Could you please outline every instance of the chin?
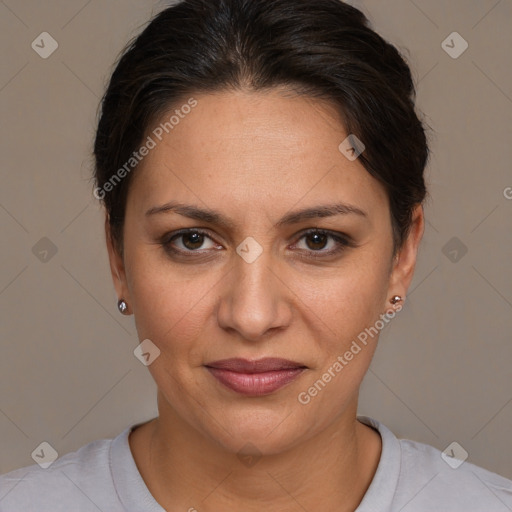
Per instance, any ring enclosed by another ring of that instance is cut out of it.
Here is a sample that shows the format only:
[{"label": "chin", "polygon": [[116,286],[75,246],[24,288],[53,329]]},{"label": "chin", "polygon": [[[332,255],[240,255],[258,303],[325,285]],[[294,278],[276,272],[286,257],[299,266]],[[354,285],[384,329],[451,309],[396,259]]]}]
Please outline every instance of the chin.
[{"label": "chin", "polygon": [[267,407],[256,410],[235,411],[232,415],[223,410],[222,425],[214,423],[210,425],[208,435],[221,445],[224,450],[239,455],[247,452],[253,455],[276,455],[294,447],[305,439],[307,432],[296,423],[296,415],[287,411],[281,405],[274,410]]}]

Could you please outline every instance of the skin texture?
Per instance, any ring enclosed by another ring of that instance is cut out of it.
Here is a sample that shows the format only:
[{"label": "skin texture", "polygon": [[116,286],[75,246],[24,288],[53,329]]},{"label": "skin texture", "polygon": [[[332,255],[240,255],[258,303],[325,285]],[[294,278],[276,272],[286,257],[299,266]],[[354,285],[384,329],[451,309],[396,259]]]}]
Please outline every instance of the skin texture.
[{"label": "skin texture", "polygon": [[[358,160],[349,161],[337,148],[348,135],[331,105],[276,89],[266,92],[233,91],[193,96],[199,104],[145,158],[133,177],[128,197],[124,230],[123,259],[114,248],[106,221],[107,242],[113,279],[118,296],[124,298],[135,318],[140,341],[149,338],[162,352],[148,368],[157,385],[159,417],[138,427],[130,436],[130,446],[141,475],[153,496],[166,510],[231,511],[355,510],[373,478],[380,457],[381,441],[377,432],[356,420],[358,389],[371,361],[378,337],[374,337],[306,406],[296,399],[319,379],[365,328],[373,325],[391,306],[388,300],[395,295],[405,297],[413,275],[417,251],[424,229],[423,208],[415,208],[411,233],[396,258],[392,258],[392,232],[388,198],[383,186],[366,171]],[[232,357],[251,359],[278,357],[292,360],[308,367],[298,378],[274,393],[260,397],[244,397],[223,386],[204,368],[205,363]],[[365,211],[366,217],[352,213],[321,218],[311,218],[292,225],[274,226],[284,215],[301,209],[343,202]],[[149,209],[172,201],[219,211],[233,223],[229,227],[185,217],[172,212],[144,215]],[[320,228],[349,235],[355,245],[330,256],[325,254],[337,246],[334,239],[304,236],[304,230]],[[202,228],[209,236],[198,240],[185,236],[169,244],[185,254],[173,255],[162,246],[162,237],[183,228]],[[253,263],[247,263],[235,250],[248,237],[255,238],[263,252]],[[236,454],[249,442],[260,459],[251,467],[244,466]]]}]

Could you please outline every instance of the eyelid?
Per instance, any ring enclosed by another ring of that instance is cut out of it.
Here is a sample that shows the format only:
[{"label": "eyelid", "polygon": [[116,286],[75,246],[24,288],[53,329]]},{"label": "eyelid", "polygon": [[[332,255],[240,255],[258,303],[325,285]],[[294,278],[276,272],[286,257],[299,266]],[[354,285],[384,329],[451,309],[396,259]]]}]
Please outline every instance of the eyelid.
[{"label": "eyelid", "polygon": [[[207,230],[205,230],[202,228],[184,228],[179,230],[167,233],[161,237],[160,243],[165,246],[168,246],[175,239],[185,235],[193,233],[197,233],[206,237],[216,244],[219,245]],[[177,252],[201,253],[201,250],[191,251],[192,250],[184,251],[178,249]]]},{"label": "eyelid", "polygon": [[334,256],[348,248],[355,247],[357,246],[351,237],[343,233],[322,228],[311,228],[301,232],[297,237],[297,241],[293,245],[295,246],[301,240],[309,235],[318,234],[324,235],[334,240],[336,244],[336,248],[326,251],[321,249],[316,251],[314,250],[301,250],[299,251],[308,253],[307,258],[318,258]]},{"label": "eyelid", "polygon": [[[308,252],[312,258],[328,257],[337,254],[347,248],[358,246],[351,237],[343,233],[322,228],[309,228],[296,235],[296,240],[293,244],[292,247],[308,235],[317,234],[325,235],[335,240],[337,247],[329,251],[319,250],[299,250],[302,252]],[[179,230],[166,234],[161,238],[160,242],[165,248],[170,247],[171,242],[175,239],[191,233],[197,233],[208,238],[214,243],[218,244],[208,231],[203,228],[184,228]],[[186,250],[170,248],[166,249],[176,254],[196,254],[200,255],[209,250],[203,250],[199,249],[195,250]]]},{"label": "eyelid", "polygon": [[331,237],[335,239],[341,239],[348,243],[352,243],[351,237],[342,232],[334,231],[329,229],[323,228],[309,228],[302,231],[297,235],[298,240],[308,235],[313,234],[322,234]]}]

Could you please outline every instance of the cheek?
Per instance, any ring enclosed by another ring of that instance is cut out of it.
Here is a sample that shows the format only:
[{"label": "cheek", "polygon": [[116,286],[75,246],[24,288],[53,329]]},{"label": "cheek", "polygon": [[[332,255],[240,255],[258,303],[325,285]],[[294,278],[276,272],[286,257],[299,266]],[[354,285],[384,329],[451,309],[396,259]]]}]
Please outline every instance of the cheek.
[{"label": "cheek", "polygon": [[[165,258],[161,248],[153,247],[146,249],[140,246],[133,248],[126,262],[130,293],[138,335],[141,340],[147,338],[151,339],[155,344],[173,355],[189,347],[189,342],[199,337],[201,331],[205,329],[207,322],[211,320],[211,302],[214,296],[219,275],[205,270],[197,273],[194,277],[185,277],[182,269]],[[187,276],[194,276],[189,270]]]},{"label": "cheek", "polygon": [[310,274],[296,272],[293,288],[303,305],[302,309],[312,311],[311,318],[317,318],[318,328],[328,333],[327,339],[337,339],[339,344],[345,342],[373,323],[384,312],[389,278],[389,274],[387,260],[379,255],[379,251],[369,248],[359,248],[356,254],[349,256],[335,269],[323,274],[320,279],[316,276]]},{"label": "cheek", "polygon": [[[127,245],[126,267],[129,278],[130,298],[135,315],[138,333],[141,339],[148,338],[158,344],[179,337],[181,347],[187,346],[187,341],[198,337],[202,330],[215,327],[209,324],[215,321],[212,314],[218,305],[219,296],[229,296],[229,290],[223,289],[223,285],[231,283],[230,269],[197,265],[191,272],[192,264],[185,268],[168,260],[159,246]],[[386,253],[374,243],[349,254],[334,266],[328,268],[283,266],[280,278],[284,284],[280,293],[295,311],[294,317],[302,317],[312,330],[312,334],[320,333],[319,342],[338,348],[374,322],[382,312],[387,289],[388,271],[386,263],[381,255]]]},{"label": "cheek", "polygon": [[384,312],[383,301],[386,295],[387,269],[382,265],[377,265],[348,265],[344,270],[340,269],[337,276],[325,281],[320,290],[304,279],[297,286],[302,292],[301,298],[304,302],[303,311],[308,310],[310,337],[316,340],[316,350],[320,356],[313,371],[301,388],[297,397],[298,404],[306,410],[308,414],[317,418],[317,427],[326,425],[341,414],[356,395],[370,364],[377,345],[380,329],[375,330],[375,326]]}]

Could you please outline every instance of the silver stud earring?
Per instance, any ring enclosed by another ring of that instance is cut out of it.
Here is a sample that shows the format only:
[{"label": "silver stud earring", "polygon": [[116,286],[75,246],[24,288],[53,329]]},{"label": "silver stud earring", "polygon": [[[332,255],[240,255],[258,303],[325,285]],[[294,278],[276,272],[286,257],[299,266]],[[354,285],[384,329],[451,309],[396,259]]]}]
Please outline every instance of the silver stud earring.
[{"label": "silver stud earring", "polygon": [[121,298],[118,302],[117,307],[118,305],[118,310],[119,310],[121,314],[126,314],[128,307],[127,303],[122,299]]},{"label": "silver stud earring", "polygon": [[402,301],[402,297],[397,295],[395,295],[390,299],[390,303],[394,305],[395,304],[398,302]]}]

